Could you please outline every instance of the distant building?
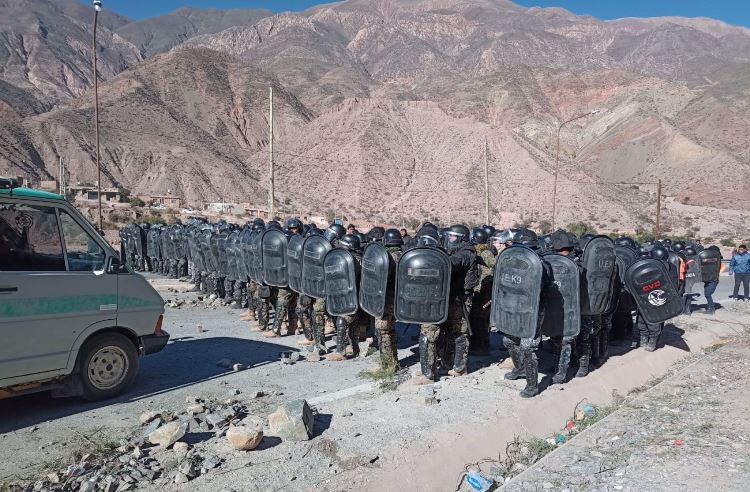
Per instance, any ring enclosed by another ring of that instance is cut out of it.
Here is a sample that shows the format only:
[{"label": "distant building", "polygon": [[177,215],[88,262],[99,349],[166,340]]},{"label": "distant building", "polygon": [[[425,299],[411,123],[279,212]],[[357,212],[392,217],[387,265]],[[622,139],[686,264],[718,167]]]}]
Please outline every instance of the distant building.
[{"label": "distant building", "polygon": [[39,188],[42,190],[50,192],[59,193],[59,185],[57,180],[41,180]]},{"label": "distant building", "polygon": [[153,205],[162,205],[168,208],[180,208],[182,203],[180,197],[169,195],[150,195],[148,200],[142,200],[146,203]]},{"label": "distant building", "polygon": [[[73,185],[68,188],[76,201],[81,200],[98,200],[98,189],[94,186]],[[118,188],[104,188],[101,190],[102,196],[102,201],[111,202],[120,202],[120,194]]]}]

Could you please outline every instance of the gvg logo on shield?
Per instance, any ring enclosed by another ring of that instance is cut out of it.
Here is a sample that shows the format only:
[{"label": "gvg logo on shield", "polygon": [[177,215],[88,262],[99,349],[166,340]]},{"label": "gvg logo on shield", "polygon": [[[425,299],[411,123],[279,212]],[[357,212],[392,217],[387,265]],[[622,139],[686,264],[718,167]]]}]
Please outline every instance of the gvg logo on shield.
[{"label": "gvg logo on shield", "polygon": [[667,301],[664,290],[652,290],[648,295],[648,302],[654,306],[658,307],[664,305]]}]

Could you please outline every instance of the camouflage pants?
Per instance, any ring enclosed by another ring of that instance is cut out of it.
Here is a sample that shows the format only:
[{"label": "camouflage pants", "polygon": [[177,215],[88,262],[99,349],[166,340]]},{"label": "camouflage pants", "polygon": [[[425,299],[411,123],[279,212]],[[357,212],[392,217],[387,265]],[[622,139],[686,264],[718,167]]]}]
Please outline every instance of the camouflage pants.
[{"label": "camouflage pants", "polygon": [[233,296],[235,281],[230,279],[229,277],[225,277],[223,284],[224,294],[223,298],[225,302],[232,302]]},{"label": "camouflage pants", "polygon": [[275,303],[276,290],[268,286],[259,286],[258,290],[260,301],[260,305],[258,315],[258,323],[261,331],[265,331],[268,329],[270,317],[270,312]]},{"label": "camouflage pants", "polygon": [[276,333],[280,334],[281,324],[288,316],[288,334],[293,334],[296,329],[296,309],[297,293],[288,288],[278,288],[277,293],[277,298],[275,316],[273,328]]},{"label": "camouflage pants", "polygon": [[598,364],[600,365],[608,359],[608,351],[610,334],[612,329],[612,325],[613,313],[600,315],[598,321],[599,328],[597,329],[592,337],[592,358],[596,359]]},{"label": "camouflage pants", "polygon": [[381,364],[382,367],[386,367],[393,366],[398,364],[398,352],[397,343],[396,322],[394,314],[394,307],[392,303],[386,303],[383,318],[374,320],[375,330],[378,339]]},{"label": "camouflage pants", "polygon": [[423,363],[423,375],[425,364],[429,367],[429,372],[435,377],[437,376],[438,340],[442,336],[446,344],[443,356],[447,365],[451,363],[449,355],[453,354],[452,366],[454,370],[461,372],[466,371],[469,345],[468,340],[469,325],[464,313],[464,299],[460,296],[455,296],[450,299],[447,321],[440,325],[430,324],[422,325],[420,340],[420,359]]},{"label": "camouflage pants", "polygon": [[355,358],[360,354],[359,343],[359,339],[360,325],[363,320],[362,313],[359,311],[352,315],[340,316],[335,318],[337,344],[336,351],[341,354],[344,354],[348,341],[352,348],[352,353]]},{"label": "camouflage pants", "polygon": [[325,339],[326,303],[324,298],[315,298],[312,306],[313,312],[312,318],[313,334],[316,341],[316,348],[320,351],[326,352]]},{"label": "camouflage pants", "polygon": [[313,302],[311,297],[302,294],[299,294],[295,312],[299,325],[302,330],[306,340],[311,341],[315,339],[313,325]]},{"label": "camouflage pants", "polygon": [[579,365],[583,363],[587,365],[591,357],[592,349],[591,338],[597,328],[596,316],[581,316],[581,328],[579,334],[576,339],[576,355],[579,361]]},{"label": "camouflage pants", "polygon": [[181,278],[187,276],[188,274],[188,262],[187,258],[183,257],[177,261],[177,278]]},{"label": "camouflage pants", "polygon": [[209,293],[211,295],[216,295],[220,299],[224,297],[224,283],[225,277],[217,272],[212,272],[209,277],[210,286]]},{"label": "camouflage pants", "polygon": [[178,261],[174,259],[169,259],[171,260],[167,260],[167,269],[168,278],[173,279],[179,278],[178,277]]},{"label": "camouflage pants", "polygon": [[553,383],[562,383],[565,381],[569,367],[572,349],[572,344],[576,337],[552,337],[551,340],[553,348],[554,362],[553,361],[555,373],[553,377]]},{"label": "camouflage pants", "polygon": [[517,374],[525,376],[527,388],[536,388],[538,385],[538,362],[536,352],[541,341],[541,330],[538,328],[534,338],[521,338],[505,335],[503,339],[504,346],[506,347],[515,366],[514,370]]},{"label": "camouflage pants", "polygon": [[236,281],[235,280],[234,285],[233,295],[232,297],[234,302],[239,305],[240,308],[243,308],[247,306],[246,300],[247,296],[247,286],[246,282]]}]

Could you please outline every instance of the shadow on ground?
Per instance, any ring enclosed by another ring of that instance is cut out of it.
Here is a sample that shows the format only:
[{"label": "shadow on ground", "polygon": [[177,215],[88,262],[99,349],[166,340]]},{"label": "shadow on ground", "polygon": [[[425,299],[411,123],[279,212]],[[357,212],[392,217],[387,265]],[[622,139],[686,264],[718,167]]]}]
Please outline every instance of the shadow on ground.
[{"label": "shadow on ground", "polygon": [[218,378],[232,372],[231,368],[221,368],[216,362],[224,358],[253,367],[278,361],[280,352],[292,350],[289,347],[268,342],[227,337],[202,338],[183,337],[172,339],[162,352],[140,359],[140,368],[139,373],[131,389],[121,396],[102,402],[86,402],[78,398],[53,399],[49,392],[34,394],[0,401],[0,434],[43,422],[101,407],[132,401]]}]

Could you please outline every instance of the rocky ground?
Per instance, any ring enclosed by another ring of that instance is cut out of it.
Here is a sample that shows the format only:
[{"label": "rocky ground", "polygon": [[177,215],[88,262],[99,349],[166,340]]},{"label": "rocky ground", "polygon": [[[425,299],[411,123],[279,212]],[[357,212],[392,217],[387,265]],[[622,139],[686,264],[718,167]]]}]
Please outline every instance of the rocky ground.
[{"label": "rocky ground", "polygon": [[[549,489],[574,491],[615,490],[746,490],[750,475],[750,423],[747,418],[750,407],[748,372],[750,368],[750,340],[745,336],[723,341],[706,350],[707,354],[689,359],[675,374],[624,403],[614,412],[552,453],[507,484],[505,488],[512,491]],[[744,312],[750,314],[746,306]]]},{"label": "rocky ground", "polygon": [[[578,401],[587,399],[597,406],[610,405],[614,394],[624,395],[665,375],[675,364],[702,357],[700,349],[714,344],[722,337],[742,334],[748,314],[722,308],[713,319],[698,313],[670,324],[661,349],[651,354],[615,343],[611,361],[585,378],[560,386],[548,387],[548,375],[541,384],[544,391],[530,402],[517,397],[523,383],[503,380],[508,366],[496,335],[490,357],[471,359],[471,372],[467,377],[443,380],[427,387],[414,385],[410,378],[417,365],[415,331],[399,328],[399,355],[407,369],[388,385],[363,376],[362,372],[375,364],[371,356],[340,362],[306,360],[307,353],[296,344],[299,337],[265,338],[238,319],[240,311],[198,300],[195,294],[174,292],[185,286],[158,280],[158,284],[168,302],[165,323],[173,338],[162,353],[144,358],[135,385],[125,396],[95,405],[74,399],[54,400],[44,394],[0,401],[0,491],[15,484],[35,489],[132,490],[350,490],[454,490],[465,465],[502,452],[516,436],[545,436],[562,427]],[[541,350],[542,368],[548,365],[551,356],[546,346]]]}]

